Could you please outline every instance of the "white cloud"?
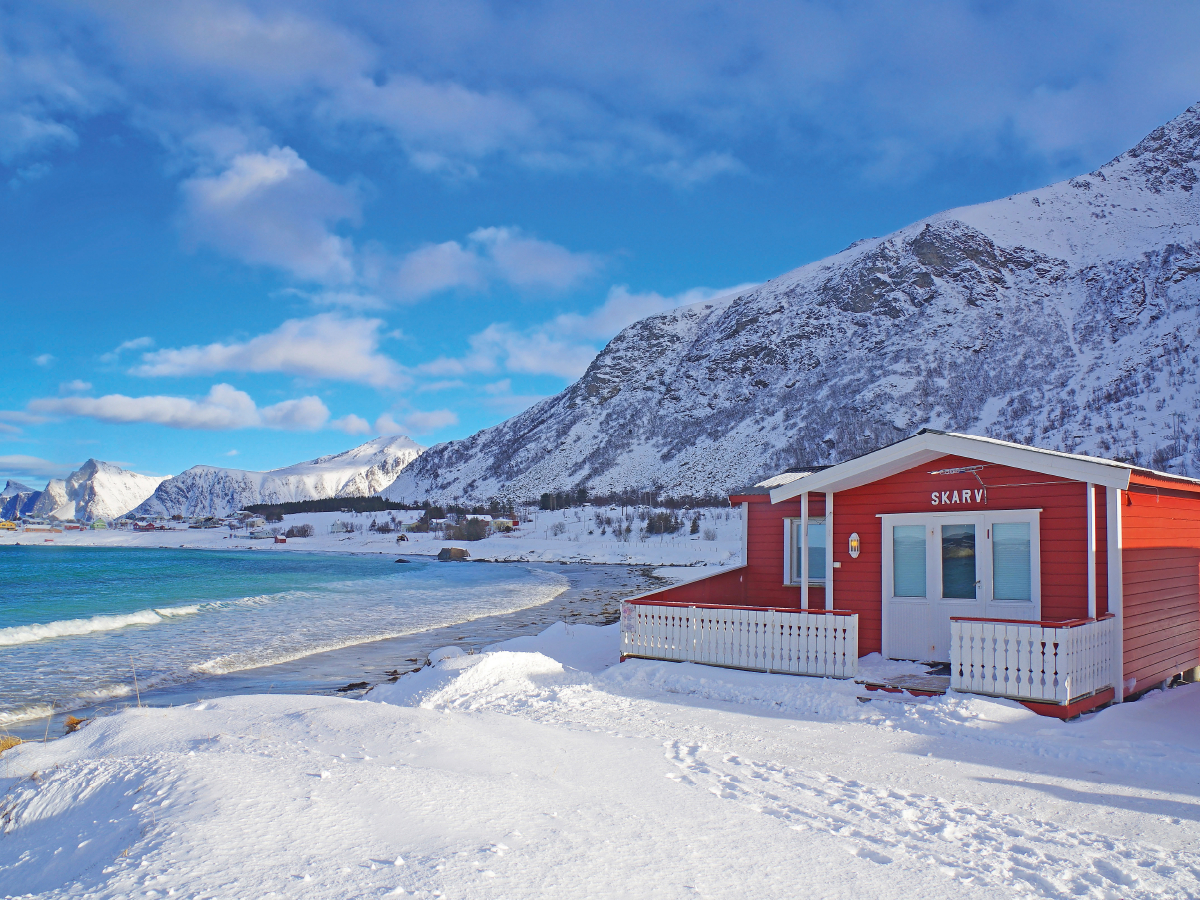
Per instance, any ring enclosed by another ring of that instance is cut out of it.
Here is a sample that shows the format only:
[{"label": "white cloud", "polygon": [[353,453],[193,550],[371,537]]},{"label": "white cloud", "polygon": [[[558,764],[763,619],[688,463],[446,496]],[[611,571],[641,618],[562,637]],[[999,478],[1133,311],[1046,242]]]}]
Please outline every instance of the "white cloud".
[{"label": "white cloud", "polygon": [[404,433],[404,429],[394,418],[391,414],[385,413],[378,417],[373,428],[378,434],[387,436],[394,435],[399,435]]},{"label": "white cloud", "polygon": [[469,235],[465,244],[454,241],[426,245],[394,259],[380,253],[370,256],[365,266],[368,279],[381,283],[386,291],[402,299],[417,299],[450,289],[484,290],[492,283],[505,283],[523,291],[564,291],[579,284],[596,273],[602,266],[602,257],[593,253],[572,251],[560,245],[528,235],[515,226],[478,228]]},{"label": "white cloud", "polygon": [[330,427],[340,430],[351,435],[364,435],[372,433],[371,424],[363,418],[353,414],[349,414],[340,418],[330,422]]},{"label": "white cloud", "polygon": [[0,421],[7,422],[14,422],[19,424],[30,425],[40,424],[46,421],[45,417],[32,414],[26,411],[14,410],[0,410]]},{"label": "white cloud", "polygon": [[261,425],[270,428],[289,430],[315,430],[321,428],[329,419],[329,410],[317,396],[308,396],[297,399],[284,401],[259,409]]},{"label": "white cloud", "polygon": [[133,397],[117,394],[94,397],[41,398],[31,401],[28,408],[36,414],[84,417],[110,423],[151,423],[179,429],[220,430],[261,427],[294,430],[313,430],[321,427],[328,421],[329,411],[318,397],[311,396],[259,408],[249,395],[226,384],[216,384],[210,390],[208,395],[198,400],[179,396],[151,396]]},{"label": "white cloud", "polygon": [[[95,70],[83,66],[71,50],[61,44],[54,30],[25,30],[7,15],[0,32],[5,40],[0,40],[0,111],[0,162],[11,167],[24,158],[79,145],[76,122],[105,109],[118,91]],[[15,180],[28,181],[45,174],[48,169],[34,163],[20,169]]]},{"label": "white cloud", "polygon": [[24,479],[47,478],[63,478],[73,470],[74,466],[55,463],[35,456],[16,454],[14,455],[0,455],[0,471],[5,478],[10,477],[20,480]]},{"label": "white cloud", "polygon": [[456,413],[450,410],[443,409],[431,411],[414,411],[404,415],[404,424],[409,433],[422,434],[429,434],[441,428],[447,427],[458,423],[458,417]]},{"label": "white cloud", "polygon": [[[20,189],[25,185],[46,177],[52,170],[52,166],[45,162],[37,162],[17,169],[8,183],[10,188],[15,191]],[[4,127],[0,123],[0,128]]]},{"label": "white cloud", "polygon": [[124,352],[131,351],[144,350],[154,346],[155,342],[149,335],[136,338],[124,341],[111,351],[102,355],[100,358],[102,362],[111,364],[117,362],[119,358]]},{"label": "white cloud", "polygon": [[456,413],[450,410],[437,410],[433,411],[411,411],[404,414],[400,423],[391,413],[385,413],[378,417],[375,423],[375,431],[381,435],[418,434],[423,435],[457,423],[459,418]]},{"label": "white cloud", "polygon": [[460,379],[446,379],[422,384],[416,390],[422,393],[468,387],[467,382]]},{"label": "white cloud", "polygon": [[33,415],[25,411],[7,410],[0,410],[0,434],[18,435],[22,433],[21,425],[34,425],[46,422],[45,417]]},{"label": "white cloud", "polygon": [[518,229],[506,227],[479,228],[470,235],[470,240],[484,248],[500,278],[517,287],[562,290],[567,289],[593,274],[599,268],[600,259],[593,254],[572,252],[558,245],[527,236]]},{"label": "white cloud", "polygon": [[607,340],[629,325],[643,318],[677,308],[710,301],[723,297],[747,291],[757,286],[753,283],[745,283],[733,287],[717,289],[693,288],[674,295],[663,295],[653,291],[633,293],[625,284],[611,287],[603,304],[587,314],[566,313],[558,316],[545,328],[556,335],[596,340]]},{"label": "white cloud", "polygon": [[43,353],[33,358],[33,362],[40,367],[49,367],[56,359],[56,357],[48,353]]},{"label": "white cloud", "polygon": [[494,410],[504,415],[513,415],[522,411],[544,398],[543,395],[518,395],[513,393],[511,379],[506,378],[495,382],[486,384],[482,387],[485,394],[484,404]]},{"label": "white cloud", "polygon": [[274,146],[265,153],[249,152],[236,155],[222,172],[211,175],[196,175],[180,185],[184,198],[181,222],[185,235],[193,242],[209,246],[248,263],[278,267],[302,279],[334,284],[351,283],[355,274],[353,243],[331,230],[338,222],[359,220],[360,202],[355,190],[335,184],[309,167],[292,148]]},{"label": "white cloud", "polygon": [[90,391],[93,388],[91,383],[78,379],[72,381],[61,383],[59,387],[59,391],[64,394],[69,393],[77,393]]},{"label": "white cloud", "polygon": [[654,292],[632,293],[624,285],[612,287],[604,303],[587,314],[565,313],[532,328],[516,329],[506,323],[494,323],[469,338],[470,351],[458,358],[442,357],[416,367],[414,371],[433,376],[459,376],[467,374],[504,372],[553,375],[566,379],[578,378],[599,351],[599,345],[632,323],[648,316],[679,307],[712,300],[752,288],[752,283],[721,289],[694,288],[672,296],[665,296]]},{"label": "white cloud", "polygon": [[392,269],[384,276],[389,291],[403,299],[416,299],[449,289],[484,289],[488,283],[484,260],[472,249],[465,248],[455,240],[442,243],[426,245],[401,257],[393,263],[384,262],[384,266]]},{"label": "white cloud", "polygon": [[287,320],[273,331],[245,341],[163,349],[144,354],[141,364],[130,370],[134,374],[148,377],[206,375],[227,371],[244,372],[277,372],[315,379],[323,378],[362,383],[378,387],[396,387],[405,379],[399,367],[392,359],[378,352],[381,327],[385,324],[381,319],[347,318],[334,313],[324,313],[305,319]]},{"label": "white cloud", "polygon": [[228,457],[233,457],[238,455],[239,451],[236,449],[232,449],[223,454]]}]

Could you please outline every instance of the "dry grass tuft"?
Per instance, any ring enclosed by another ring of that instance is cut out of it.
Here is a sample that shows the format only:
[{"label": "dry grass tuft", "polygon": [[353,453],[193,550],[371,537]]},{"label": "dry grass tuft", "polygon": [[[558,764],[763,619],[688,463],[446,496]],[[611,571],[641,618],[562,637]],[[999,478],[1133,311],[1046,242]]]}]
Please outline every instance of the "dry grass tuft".
[{"label": "dry grass tuft", "polygon": [[65,734],[72,734],[88,722],[92,720],[88,719],[82,719],[69,714],[64,722],[64,728]]},{"label": "dry grass tuft", "polygon": [[0,753],[1,753],[24,742],[22,739],[8,735],[0,735]]}]

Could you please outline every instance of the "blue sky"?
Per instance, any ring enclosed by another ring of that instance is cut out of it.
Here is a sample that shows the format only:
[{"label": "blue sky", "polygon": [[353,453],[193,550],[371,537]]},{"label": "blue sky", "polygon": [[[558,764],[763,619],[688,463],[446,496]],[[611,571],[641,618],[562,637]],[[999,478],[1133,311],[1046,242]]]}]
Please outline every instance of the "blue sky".
[{"label": "blue sky", "polygon": [[0,474],[39,486],[93,455],[148,474],[174,474],[196,463],[266,469],[345,449],[378,434],[405,433],[426,444],[468,435],[564,388],[623,325],[654,312],[763,280],[941,209],[1004,196],[1097,167],[1200,98],[1200,8],[1193,4],[1043,3],[493,3],[57,2],[0,5],[0,297],[7,353],[0,385]]}]

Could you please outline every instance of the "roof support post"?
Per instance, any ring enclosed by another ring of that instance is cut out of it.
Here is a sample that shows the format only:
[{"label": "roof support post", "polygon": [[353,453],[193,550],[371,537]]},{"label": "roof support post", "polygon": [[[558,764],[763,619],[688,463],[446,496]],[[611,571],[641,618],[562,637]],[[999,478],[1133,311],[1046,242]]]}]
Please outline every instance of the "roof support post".
[{"label": "roof support post", "polygon": [[1123,667],[1123,584],[1121,504],[1122,490],[1106,487],[1107,572],[1108,610],[1115,618],[1115,631],[1113,649],[1113,672],[1114,702],[1122,702],[1125,694]]},{"label": "roof support post", "polygon": [[1097,614],[1096,546],[1097,548],[1096,533],[1097,525],[1094,483],[1088,482],[1086,486],[1086,514],[1087,548],[1086,556],[1087,568],[1087,616],[1094,619]]},{"label": "roof support post", "polygon": [[833,549],[834,545],[833,538],[833,508],[834,494],[826,491],[825,495],[825,571],[826,575],[825,588],[825,609],[830,610],[834,609],[833,598],[834,574]]},{"label": "roof support post", "polygon": [[809,516],[809,493],[804,491],[801,495],[800,542],[800,558],[798,562],[798,572],[801,588],[801,609],[809,609],[809,566],[808,562],[809,550],[808,532]]}]

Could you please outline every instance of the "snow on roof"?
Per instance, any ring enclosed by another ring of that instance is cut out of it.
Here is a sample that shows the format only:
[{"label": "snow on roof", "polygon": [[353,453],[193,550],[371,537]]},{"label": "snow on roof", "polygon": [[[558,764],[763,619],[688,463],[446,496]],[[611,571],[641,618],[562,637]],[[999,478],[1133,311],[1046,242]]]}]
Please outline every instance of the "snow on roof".
[{"label": "snow on roof", "polygon": [[739,496],[768,494],[772,489],[784,486],[810,475],[824,467],[815,467],[802,472],[787,472],[776,475],[748,487],[738,489],[730,492],[730,496]]}]

